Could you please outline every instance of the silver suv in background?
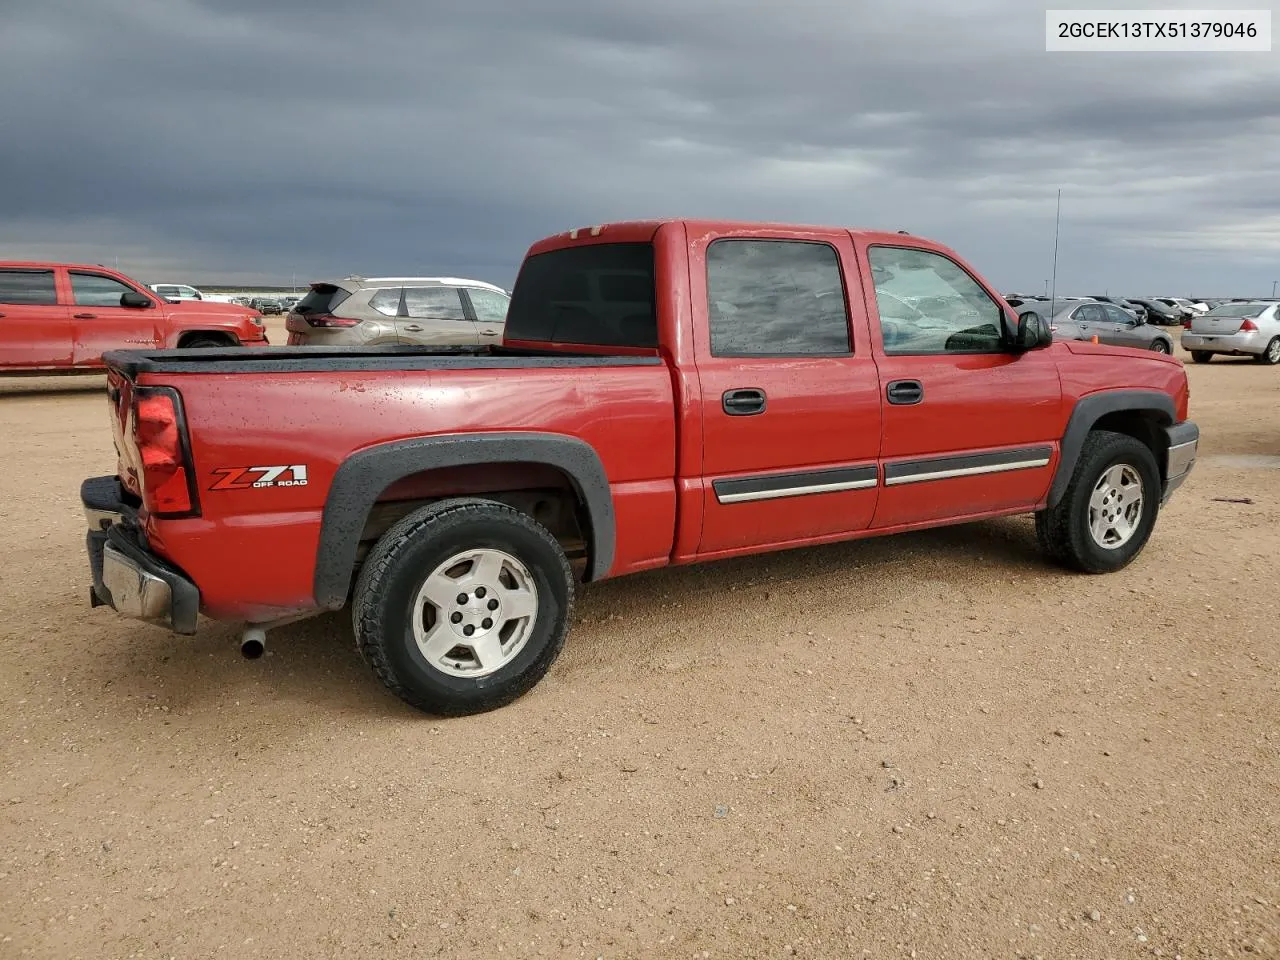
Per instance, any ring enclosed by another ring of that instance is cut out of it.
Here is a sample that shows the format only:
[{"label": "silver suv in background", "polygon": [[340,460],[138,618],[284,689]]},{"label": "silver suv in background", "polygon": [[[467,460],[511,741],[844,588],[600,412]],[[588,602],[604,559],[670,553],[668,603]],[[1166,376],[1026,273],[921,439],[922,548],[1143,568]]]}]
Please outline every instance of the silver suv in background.
[{"label": "silver suv in background", "polygon": [[312,283],[310,291],[290,310],[286,322],[289,345],[344,346],[379,346],[383,345],[472,346],[501,343],[510,296],[501,288],[482,281],[451,277],[397,277],[375,278],[349,277],[338,281]]}]

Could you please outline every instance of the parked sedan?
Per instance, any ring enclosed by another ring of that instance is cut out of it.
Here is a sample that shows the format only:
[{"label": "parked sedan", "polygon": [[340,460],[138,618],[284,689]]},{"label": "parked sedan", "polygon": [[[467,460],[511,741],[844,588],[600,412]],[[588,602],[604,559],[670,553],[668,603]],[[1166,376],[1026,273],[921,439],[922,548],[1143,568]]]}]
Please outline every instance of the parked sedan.
[{"label": "parked sedan", "polygon": [[1137,317],[1145,322],[1148,320],[1148,312],[1146,307],[1125,298],[1115,296],[1105,295],[1103,296],[1095,296],[1091,298],[1101,302],[1114,304],[1129,313]]},{"label": "parked sedan", "polygon": [[1164,326],[1177,326],[1182,324],[1183,312],[1180,307],[1172,306],[1154,298],[1127,298],[1133,303],[1142,305],[1147,311],[1147,322]]},{"label": "parked sedan", "polygon": [[1100,302],[1085,302],[1067,307],[1054,316],[1050,323],[1055,339],[1072,340],[1089,340],[1096,336],[1100,343],[1146,350],[1167,354],[1172,354],[1173,342],[1168,333],[1145,322],[1113,304]]},{"label": "parked sedan", "polygon": [[1204,364],[1210,361],[1215,353],[1252,356],[1258,363],[1280,364],[1280,303],[1257,301],[1243,303],[1231,302],[1220,304],[1204,315],[1193,318],[1190,327],[1182,334],[1181,345],[1191,353],[1193,361]]}]

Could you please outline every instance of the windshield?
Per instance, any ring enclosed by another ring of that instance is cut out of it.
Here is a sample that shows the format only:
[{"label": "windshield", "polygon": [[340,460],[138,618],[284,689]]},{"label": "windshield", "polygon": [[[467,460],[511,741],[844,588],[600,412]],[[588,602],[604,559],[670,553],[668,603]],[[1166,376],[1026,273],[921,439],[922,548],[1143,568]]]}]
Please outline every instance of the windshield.
[{"label": "windshield", "polygon": [[1261,314],[1266,307],[1262,304],[1254,303],[1226,303],[1213,308],[1205,315],[1212,317],[1255,317]]}]

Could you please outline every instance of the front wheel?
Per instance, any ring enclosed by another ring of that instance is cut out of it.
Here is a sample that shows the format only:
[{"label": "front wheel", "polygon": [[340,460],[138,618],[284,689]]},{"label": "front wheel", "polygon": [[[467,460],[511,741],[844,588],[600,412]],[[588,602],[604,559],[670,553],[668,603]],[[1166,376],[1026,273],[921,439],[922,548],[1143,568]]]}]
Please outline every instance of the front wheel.
[{"label": "front wheel", "polygon": [[1171,347],[1168,342],[1157,338],[1151,345],[1149,349],[1153,352],[1164,354],[1171,354]]},{"label": "front wheel", "polygon": [[529,690],[543,677],[562,649],[574,594],[573,574],[563,550],[549,531],[529,517],[504,504],[476,499],[454,499],[433,504],[411,513],[387,531],[367,556],[353,595],[353,624],[359,650],[384,685],[408,704],[431,714],[456,716],[483,712],[508,704]]},{"label": "front wheel", "polygon": [[1087,574],[1117,571],[1130,563],[1145,546],[1158,514],[1161,489],[1159,469],[1150,447],[1130,435],[1100,430],[1091,432],[1086,439],[1066,491],[1058,504],[1036,515],[1037,538],[1050,559]]},{"label": "front wheel", "polygon": [[1263,364],[1272,365],[1280,364],[1280,336],[1272,338],[1263,352],[1255,357],[1255,361]]}]

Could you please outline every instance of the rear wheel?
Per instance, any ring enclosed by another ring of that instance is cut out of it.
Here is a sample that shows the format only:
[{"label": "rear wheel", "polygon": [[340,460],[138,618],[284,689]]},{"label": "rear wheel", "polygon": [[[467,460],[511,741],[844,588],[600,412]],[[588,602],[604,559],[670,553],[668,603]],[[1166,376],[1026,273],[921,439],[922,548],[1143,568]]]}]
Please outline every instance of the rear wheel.
[{"label": "rear wheel", "polygon": [[1207,363],[1211,361],[1213,357],[1213,353],[1206,351],[1191,351],[1192,360],[1196,363]]},{"label": "rear wheel", "polygon": [[1280,337],[1274,337],[1268,344],[1264,351],[1255,357],[1255,361],[1261,363],[1271,365],[1280,364]]},{"label": "rear wheel", "polygon": [[1158,513],[1161,490],[1159,469],[1151,449],[1132,436],[1101,430],[1092,432],[1085,441],[1070,482],[1059,504],[1036,515],[1037,538],[1049,558],[1079,571],[1091,573],[1113,572],[1127,565],[1141,551],[1149,537]]},{"label": "rear wheel", "polygon": [[370,552],[356,584],[352,616],[359,650],[384,685],[404,701],[425,712],[440,715],[471,715],[503,706],[530,690],[545,674],[562,649],[575,588],[566,555],[552,534],[531,518],[506,505],[484,500],[454,499],[427,506],[407,516],[389,530]]}]

